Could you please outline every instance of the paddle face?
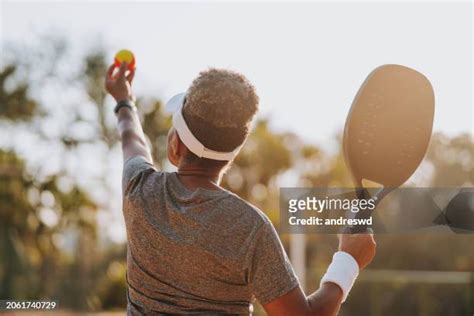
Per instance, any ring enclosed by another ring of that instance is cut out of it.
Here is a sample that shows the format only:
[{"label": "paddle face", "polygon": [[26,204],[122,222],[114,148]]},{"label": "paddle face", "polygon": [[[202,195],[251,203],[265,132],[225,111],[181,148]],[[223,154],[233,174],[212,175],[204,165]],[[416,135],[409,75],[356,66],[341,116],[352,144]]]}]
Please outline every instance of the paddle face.
[{"label": "paddle face", "polygon": [[362,187],[362,180],[366,179],[380,184],[387,188],[395,188],[404,183],[414,172],[424,157],[431,136],[434,114],[434,95],[432,87],[427,78],[415,70],[400,65],[383,65],[371,72],[359,90],[354,100],[347,118],[343,138],[343,144],[345,160],[351,172],[358,187]]}]

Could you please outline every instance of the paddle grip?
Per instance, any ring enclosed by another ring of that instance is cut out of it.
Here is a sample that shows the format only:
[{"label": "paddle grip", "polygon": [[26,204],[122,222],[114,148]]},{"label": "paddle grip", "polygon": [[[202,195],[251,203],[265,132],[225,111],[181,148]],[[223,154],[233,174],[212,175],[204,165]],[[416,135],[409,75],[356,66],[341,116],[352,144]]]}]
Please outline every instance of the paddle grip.
[{"label": "paddle grip", "polygon": [[[355,218],[360,219],[365,218],[369,218],[374,210],[378,203],[384,195],[383,190],[378,192],[374,196],[375,202],[375,206],[373,210],[366,210],[362,213],[358,213]],[[370,233],[373,234],[373,229],[366,225],[356,225],[354,226],[350,226],[347,228],[349,233],[352,234]],[[371,198],[371,196],[368,190],[362,187],[358,187],[355,192],[358,199],[363,200],[361,199],[367,200]]]}]

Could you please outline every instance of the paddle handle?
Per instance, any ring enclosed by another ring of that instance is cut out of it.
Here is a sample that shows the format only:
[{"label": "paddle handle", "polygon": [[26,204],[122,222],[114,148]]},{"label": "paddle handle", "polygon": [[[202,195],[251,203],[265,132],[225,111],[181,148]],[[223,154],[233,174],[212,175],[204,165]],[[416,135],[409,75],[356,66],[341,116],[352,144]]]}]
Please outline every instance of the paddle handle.
[{"label": "paddle handle", "polygon": [[[364,210],[363,212],[359,212],[355,217],[357,219],[361,219],[370,218],[370,217],[377,206],[384,197],[394,189],[384,188],[380,190],[372,197],[367,189],[361,186],[355,190],[356,195],[359,200],[363,200],[374,199],[374,208],[371,210]],[[373,234],[374,232],[372,228],[368,225],[354,225],[347,228],[349,233],[352,234],[370,233]]]}]

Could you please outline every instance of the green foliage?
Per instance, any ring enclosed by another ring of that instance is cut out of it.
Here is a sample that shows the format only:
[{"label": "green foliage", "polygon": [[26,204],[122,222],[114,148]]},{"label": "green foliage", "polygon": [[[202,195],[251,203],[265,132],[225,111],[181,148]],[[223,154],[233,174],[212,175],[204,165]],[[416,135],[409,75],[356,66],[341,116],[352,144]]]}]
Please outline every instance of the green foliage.
[{"label": "green foliage", "polygon": [[84,192],[77,187],[66,193],[59,190],[57,183],[57,177],[51,177],[42,182],[38,182],[27,170],[24,162],[14,152],[5,152],[0,150],[0,231],[2,232],[0,254],[0,297],[32,298],[54,294],[59,280],[53,272],[65,262],[65,258],[60,247],[59,239],[67,234],[73,226],[81,231],[88,230],[95,240],[95,225],[82,216],[80,210],[85,209],[93,210],[97,207]]},{"label": "green foliage", "polygon": [[434,175],[432,181],[432,186],[444,187],[455,186],[474,186],[474,143],[471,135],[465,134],[452,138],[446,136],[441,134],[435,134],[432,138],[426,159],[433,165]]},{"label": "green foliage", "polygon": [[16,70],[16,65],[9,65],[3,69],[0,73],[0,118],[18,121],[31,119],[37,112],[38,105],[37,102],[30,98],[28,94],[29,84],[25,83],[20,84],[10,91],[8,91],[7,86],[9,79],[12,79]]}]

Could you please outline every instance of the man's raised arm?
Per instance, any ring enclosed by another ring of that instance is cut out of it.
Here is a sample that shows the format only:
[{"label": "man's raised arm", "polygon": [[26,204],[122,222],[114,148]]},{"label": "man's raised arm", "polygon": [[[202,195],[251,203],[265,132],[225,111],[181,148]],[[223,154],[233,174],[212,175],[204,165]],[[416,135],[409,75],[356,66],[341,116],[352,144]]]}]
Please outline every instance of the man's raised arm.
[{"label": "man's raised arm", "polygon": [[123,62],[120,67],[118,73],[114,75],[115,66],[111,65],[108,70],[105,85],[106,89],[114,98],[117,103],[115,110],[118,120],[118,129],[120,137],[122,143],[123,157],[125,161],[134,156],[140,156],[150,163],[152,163],[152,157],[145,138],[141,124],[139,120],[134,102],[134,98],[131,85],[136,70],[130,70],[127,75],[127,63]]}]

